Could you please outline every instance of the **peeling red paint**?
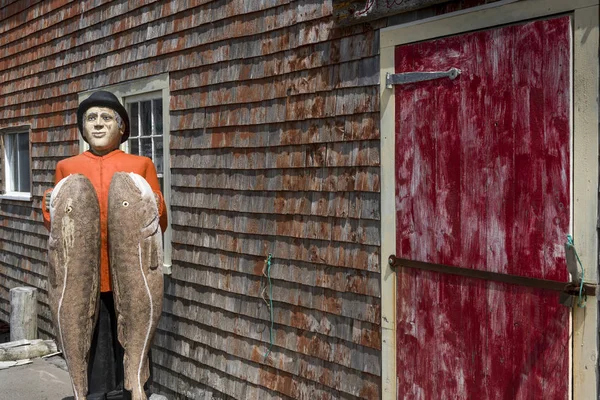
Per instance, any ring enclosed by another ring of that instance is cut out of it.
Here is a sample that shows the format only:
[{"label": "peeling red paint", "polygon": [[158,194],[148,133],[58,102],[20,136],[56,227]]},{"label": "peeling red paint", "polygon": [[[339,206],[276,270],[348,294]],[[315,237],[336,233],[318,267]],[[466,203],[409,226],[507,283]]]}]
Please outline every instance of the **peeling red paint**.
[{"label": "peeling red paint", "polygon": [[[396,71],[436,71],[458,66],[463,72],[456,80],[437,80],[408,85],[396,89],[396,159],[397,255],[403,258],[538,278],[567,281],[563,246],[569,229],[570,109],[571,19],[566,16],[396,47]],[[400,269],[397,281],[397,347],[398,399],[455,398],[516,399],[527,398],[565,399],[569,398],[569,309],[558,304],[558,294],[548,291],[416,270]]]}]

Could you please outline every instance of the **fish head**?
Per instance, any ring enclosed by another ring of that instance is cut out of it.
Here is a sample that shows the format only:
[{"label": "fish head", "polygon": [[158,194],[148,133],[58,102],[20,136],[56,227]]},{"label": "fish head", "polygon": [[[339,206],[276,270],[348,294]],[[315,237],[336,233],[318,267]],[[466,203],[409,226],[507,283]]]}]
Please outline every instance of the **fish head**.
[{"label": "fish head", "polygon": [[[91,215],[99,219],[99,204],[95,189],[92,184],[84,175],[78,174],[73,174],[64,178],[57,183],[51,193],[49,205],[49,210],[51,218],[51,223],[54,223],[57,215],[63,218],[67,217],[74,220],[85,220]],[[97,209],[96,213],[92,212]]]},{"label": "fish head", "polygon": [[144,237],[152,235],[159,228],[158,206],[156,197],[148,182],[141,176],[134,173],[118,172],[113,175],[110,186],[109,193],[109,207],[110,219],[114,219],[127,226],[131,227],[132,230],[139,228]]}]

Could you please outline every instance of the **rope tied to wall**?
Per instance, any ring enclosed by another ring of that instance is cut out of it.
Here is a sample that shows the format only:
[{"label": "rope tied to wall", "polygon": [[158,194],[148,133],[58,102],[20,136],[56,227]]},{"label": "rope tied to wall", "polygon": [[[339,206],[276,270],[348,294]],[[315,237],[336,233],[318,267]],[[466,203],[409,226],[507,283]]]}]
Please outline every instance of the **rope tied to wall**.
[{"label": "rope tied to wall", "polygon": [[587,295],[583,295],[583,287],[585,272],[584,268],[578,255],[575,247],[573,237],[569,234],[567,234],[567,240],[566,245],[571,246],[573,249],[578,263],[581,269],[581,278],[579,288],[579,292],[577,305],[582,308],[586,306]]},{"label": "rope tied to wall", "polygon": [[[268,281],[269,295],[268,307],[270,315],[270,324],[269,339],[270,343],[267,352],[265,353],[264,360],[266,361],[270,353],[273,346],[273,342],[274,316],[273,310],[272,291],[273,291],[271,279],[271,271],[272,255],[270,252],[265,262],[265,268],[263,271],[263,275],[266,275]],[[263,300],[264,298],[264,291],[268,288],[263,289]]]}]

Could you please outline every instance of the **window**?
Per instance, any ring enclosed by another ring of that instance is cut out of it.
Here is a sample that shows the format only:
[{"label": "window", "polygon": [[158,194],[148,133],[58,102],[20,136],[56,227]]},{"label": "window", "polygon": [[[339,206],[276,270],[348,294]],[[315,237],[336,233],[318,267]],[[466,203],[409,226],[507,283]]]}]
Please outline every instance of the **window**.
[{"label": "window", "polygon": [[125,151],[135,154],[151,158],[156,168],[162,191],[164,192],[164,141],[163,106],[161,92],[151,94],[127,97],[125,99],[125,103],[130,119],[130,135],[126,145]]},{"label": "window", "polygon": [[25,199],[30,200],[31,184],[31,173],[29,131],[29,126],[25,127],[11,128],[0,130],[2,139],[3,161],[2,159],[3,169],[3,198]]},{"label": "window", "polygon": [[[130,120],[130,135],[128,140],[120,146],[123,151],[151,158],[155,166],[169,215],[170,215],[170,182],[169,159],[169,103],[170,99],[169,88],[169,74],[162,74],[156,76],[101,88],[113,93],[127,109]],[[171,238],[171,229],[170,224],[163,237],[164,249],[164,274],[170,274],[171,268],[171,255],[172,251]],[[96,90],[80,93],[79,102],[83,101]],[[90,149],[81,138],[80,143],[81,152]]]}]

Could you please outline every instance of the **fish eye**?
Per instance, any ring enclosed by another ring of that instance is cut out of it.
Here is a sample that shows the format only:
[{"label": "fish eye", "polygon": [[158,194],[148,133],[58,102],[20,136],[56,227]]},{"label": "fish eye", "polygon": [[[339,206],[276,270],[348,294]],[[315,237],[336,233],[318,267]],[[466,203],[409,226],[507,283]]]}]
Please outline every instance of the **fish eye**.
[{"label": "fish eye", "polygon": [[125,207],[128,207],[129,206],[129,202],[127,201],[123,201],[122,205]]},{"label": "fish eye", "polygon": [[72,212],[73,208],[73,207],[69,205],[69,206],[66,207],[66,212],[68,213]]}]

